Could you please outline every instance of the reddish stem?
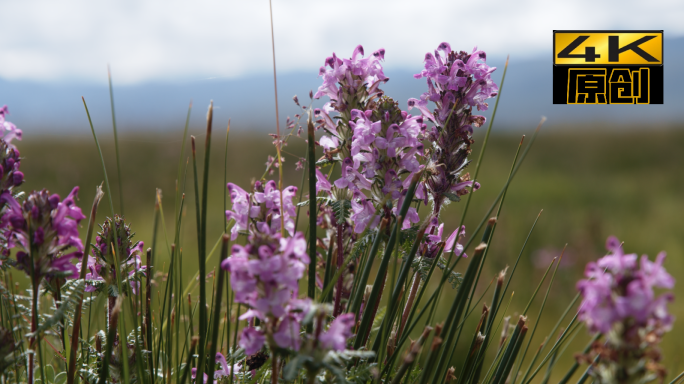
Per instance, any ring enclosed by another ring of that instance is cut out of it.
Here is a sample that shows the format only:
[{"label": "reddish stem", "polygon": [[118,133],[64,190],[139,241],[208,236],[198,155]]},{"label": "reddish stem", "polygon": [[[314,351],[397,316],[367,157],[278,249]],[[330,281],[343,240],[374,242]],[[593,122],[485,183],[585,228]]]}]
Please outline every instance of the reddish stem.
[{"label": "reddish stem", "polygon": [[410,293],[402,316],[399,328],[397,335],[397,339],[400,338],[409,314],[411,309],[418,289],[420,285],[421,280],[419,271],[414,275],[414,279]]}]

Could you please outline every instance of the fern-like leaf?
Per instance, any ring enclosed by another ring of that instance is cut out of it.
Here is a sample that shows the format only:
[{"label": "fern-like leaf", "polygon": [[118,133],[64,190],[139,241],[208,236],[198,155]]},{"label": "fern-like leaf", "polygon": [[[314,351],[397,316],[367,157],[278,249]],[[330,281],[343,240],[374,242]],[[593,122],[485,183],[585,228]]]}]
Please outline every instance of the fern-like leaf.
[{"label": "fern-like leaf", "polygon": [[29,337],[33,337],[38,334],[47,330],[60,323],[68,312],[72,311],[79,302],[81,302],[84,293],[85,285],[83,280],[77,280],[77,283],[70,287],[69,291],[65,292],[68,296],[66,300],[62,301],[60,307],[55,311],[53,315],[43,320],[35,332],[27,335]]},{"label": "fern-like leaf", "polygon": [[335,201],[330,205],[333,211],[336,219],[337,224],[340,225],[344,224],[351,214],[351,201],[344,199],[346,200],[339,200]]}]

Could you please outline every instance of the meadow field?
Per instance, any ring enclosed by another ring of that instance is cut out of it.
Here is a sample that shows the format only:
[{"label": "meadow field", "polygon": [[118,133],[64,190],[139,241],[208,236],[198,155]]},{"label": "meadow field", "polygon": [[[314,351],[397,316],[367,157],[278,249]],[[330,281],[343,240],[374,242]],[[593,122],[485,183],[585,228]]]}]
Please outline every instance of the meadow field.
[{"label": "meadow field", "polygon": [[[525,250],[511,286],[515,294],[508,313],[521,311],[551,260],[567,247],[539,329],[532,343],[532,348],[539,344],[576,293],[575,284],[582,276],[585,264],[605,254],[605,239],[612,234],[625,242],[624,249],[629,253],[648,254],[652,259],[661,249],[668,252],[666,267],[680,284],[684,271],[684,237],[682,222],[684,211],[684,131],[682,127],[610,129],[597,125],[543,128],[507,194],[491,250],[476,292],[477,299],[500,270],[513,264],[537,215],[543,212]],[[158,236],[157,265],[161,265],[168,256],[167,247],[173,238],[175,181],[182,141],[182,128],[171,128],[163,134],[127,134],[119,136],[122,181],[118,180],[112,132],[106,127],[96,127],[106,159],[115,205],[119,203],[119,181],[122,185],[125,217],[140,240],[148,247],[152,241],[155,189],[162,189],[165,224]],[[86,213],[89,209],[97,186],[103,181],[103,174],[95,145],[84,122],[84,134],[76,136],[40,135],[25,130],[23,141],[17,144],[22,156],[22,170],[27,177],[22,189],[28,191],[43,187],[64,197],[76,184],[81,187],[79,204]],[[487,146],[479,180],[483,186],[473,197],[466,220],[467,237],[481,219],[504,184],[522,134],[526,132],[528,141],[534,127],[527,132],[500,130],[495,126]],[[240,127],[233,127],[228,144],[227,180],[248,189],[251,179],[264,173],[267,156],[276,154],[267,133],[241,132]],[[213,245],[220,236],[224,218],[224,160],[225,130],[215,127],[211,156],[208,229],[208,244]],[[183,251],[183,278],[188,282],[197,270],[192,162],[189,164],[186,182],[181,179],[180,186],[186,194],[181,243]],[[671,335],[666,336],[662,345],[664,360],[671,377],[684,367],[677,340],[684,335],[684,298],[675,287],[676,300],[669,309],[677,318]],[[303,170],[295,170],[295,162],[305,154],[304,140],[293,136],[285,150],[284,185],[301,185]],[[464,201],[450,204],[442,216],[450,233],[459,222]],[[580,350],[590,338],[586,330],[581,329],[561,360],[568,365],[573,353]],[[474,170],[483,139],[483,127],[476,135],[470,170]],[[98,222],[111,215],[109,205],[103,202],[98,213]],[[542,298],[540,294],[529,314],[532,325]],[[447,311],[452,296],[444,293],[439,308]],[[104,323],[104,312],[96,308],[92,313],[94,321]],[[199,143],[204,143],[203,128],[191,128]],[[24,274],[13,273],[17,280],[26,285]],[[305,228],[306,216],[303,209],[299,228]],[[189,151],[188,143],[182,160],[185,164]],[[214,269],[215,259],[207,265]]]}]

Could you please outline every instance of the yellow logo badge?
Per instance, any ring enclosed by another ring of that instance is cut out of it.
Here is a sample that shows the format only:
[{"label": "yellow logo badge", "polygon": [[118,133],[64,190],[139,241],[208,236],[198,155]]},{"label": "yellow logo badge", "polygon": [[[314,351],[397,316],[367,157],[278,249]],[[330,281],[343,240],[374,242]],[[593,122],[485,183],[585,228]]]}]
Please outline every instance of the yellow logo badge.
[{"label": "yellow logo badge", "polygon": [[554,31],[553,41],[554,85],[553,98],[554,104],[663,104],[663,30],[660,31]]}]

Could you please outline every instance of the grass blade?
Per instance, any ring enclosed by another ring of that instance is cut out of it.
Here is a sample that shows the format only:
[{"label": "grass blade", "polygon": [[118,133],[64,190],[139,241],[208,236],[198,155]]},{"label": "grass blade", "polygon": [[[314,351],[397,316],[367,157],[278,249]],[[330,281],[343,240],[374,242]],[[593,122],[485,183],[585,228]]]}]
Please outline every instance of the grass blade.
[{"label": "grass blade", "polygon": [[315,300],[316,278],[316,221],[317,217],[316,188],[315,144],[314,127],[311,110],[310,111],[307,124],[308,132],[308,155],[309,189],[309,196],[310,200],[309,205],[309,259],[310,257],[308,280],[308,297]]},{"label": "grass blade", "polygon": [[[77,349],[81,322],[82,302],[81,300],[76,308],[72,330],[71,346],[67,372],[67,384],[73,384],[75,376],[75,368]],[[79,274],[79,279],[85,279],[87,264],[87,259],[90,251],[91,241],[97,213],[97,209],[104,193],[103,192],[101,186],[97,186],[96,192],[90,214],[82,262],[81,270]]]},{"label": "grass blade", "polygon": [[[361,318],[361,321],[355,342],[354,349],[358,349],[365,344],[365,336],[368,332],[371,326],[374,309],[380,298],[381,290],[385,284],[385,277],[390,258],[394,247],[394,244],[397,240],[397,229],[392,231],[385,249],[385,253],[381,261],[372,290]],[[403,218],[406,214],[411,203],[420,174],[415,175],[405,197],[401,208],[394,225],[396,228],[400,228],[403,222]],[[371,264],[374,257],[372,253],[366,263]]]},{"label": "grass blade", "polygon": [[219,322],[221,317],[221,305],[225,272],[221,267],[221,263],[226,259],[228,251],[228,245],[230,237],[225,233],[222,238],[222,246],[220,256],[220,260],[218,264],[218,268],[217,289],[215,290],[214,309],[213,311],[212,334],[211,342],[209,346],[210,350],[207,371],[209,376],[213,377],[217,347],[218,335],[220,332]]},{"label": "grass blade", "polygon": [[124,215],[123,185],[123,181],[121,175],[120,156],[119,152],[118,137],[117,127],[115,114],[114,101],[111,71],[108,64],[108,79],[110,100],[112,119],[113,129],[115,148],[117,167],[118,185],[119,190],[120,208],[121,215]]}]

